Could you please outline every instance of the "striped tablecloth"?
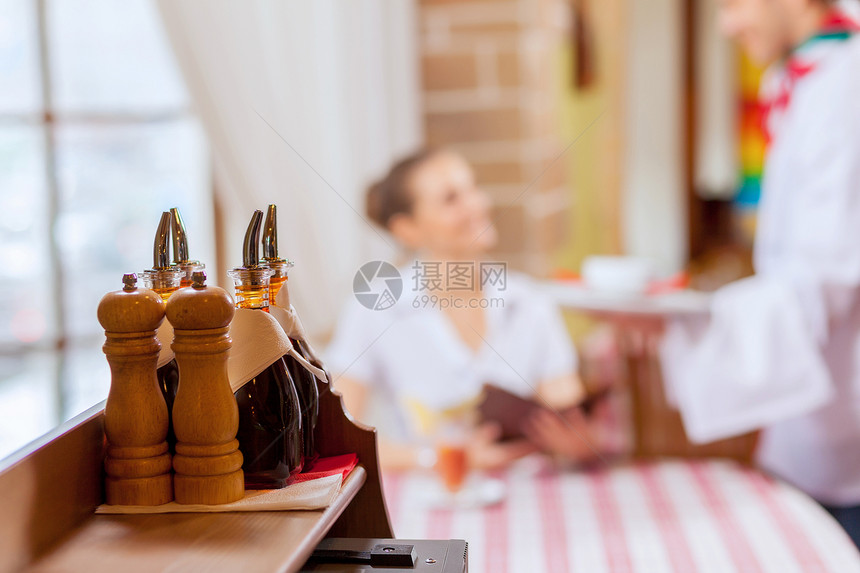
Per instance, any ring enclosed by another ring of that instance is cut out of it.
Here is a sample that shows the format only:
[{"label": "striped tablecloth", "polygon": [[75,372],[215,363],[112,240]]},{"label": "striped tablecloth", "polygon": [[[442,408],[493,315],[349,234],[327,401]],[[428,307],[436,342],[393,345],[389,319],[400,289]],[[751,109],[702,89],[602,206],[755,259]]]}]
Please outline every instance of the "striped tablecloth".
[{"label": "striped tablecloth", "polygon": [[418,472],[385,474],[384,488],[397,538],[461,538],[469,541],[470,573],[542,572],[671,572],[682,573],[707,572],[818,572],[849,573],[860,570],[860,555],[839,525],[808,496],[785,484],[729,461],[670,461],[634,464],[585,472],[557,472],[538,460],[525,460],[512,469],[494,476],[505,483],[507,494],[503,502],[479,509],[431,509],[418,493],[433,485],[434,476]]}]

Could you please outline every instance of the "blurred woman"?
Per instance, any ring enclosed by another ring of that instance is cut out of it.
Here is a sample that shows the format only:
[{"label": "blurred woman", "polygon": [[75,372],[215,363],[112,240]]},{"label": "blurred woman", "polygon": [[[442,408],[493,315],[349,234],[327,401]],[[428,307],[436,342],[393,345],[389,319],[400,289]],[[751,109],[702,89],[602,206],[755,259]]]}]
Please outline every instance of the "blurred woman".
[{"label": "blurred woman", "polygon": [[[370,396],[385,398],[381,455],[385,466],[406,467],[418,464],[421,450],[415,447],[435,423],[472,412],[486,382],[528,399],[535,397],[557,411],[579,402],[585,394],[576,373],[576,353],[558,311],[527,277],[508,270],[504,264],[485,260],[486,252],[497,243],[497,231],[491,220],[489,197],[477,186],[472,169],[462,157],[448,150],[419,152],[394,165],[386,177],[370,188],[367,198],[367,215],[417,257],[400,270],[405,289],[397,304],[385,310],[370,310],[350,300],[326,355],[336,378],[335,387],[343,394],[349,411],[360,419],[367,417]],[[558,423],[579,436],[581,457],[592,456],[586,422],[575,414],[564,420],[553,414],[521,421],[532,438],[497,442],[498,427],[486,426],[475,430],[467,438],[470,465],[484,468],[499,467],[537,449],[556,450],[555,444],[542,438]]]}]

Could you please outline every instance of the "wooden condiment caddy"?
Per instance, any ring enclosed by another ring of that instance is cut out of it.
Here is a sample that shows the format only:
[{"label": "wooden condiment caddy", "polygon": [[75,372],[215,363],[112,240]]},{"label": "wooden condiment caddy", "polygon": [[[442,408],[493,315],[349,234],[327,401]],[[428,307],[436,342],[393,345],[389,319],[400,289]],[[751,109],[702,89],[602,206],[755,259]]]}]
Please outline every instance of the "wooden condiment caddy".
[{"label": "wooden condiment caddy", "polygon": [[175,498],[179,504],[222,504],[240,500],[244,495],[244,476],[241,468],[243,459],[236,436],[239,422],[238,407],[228,380],[227,359],[232,343],[228,333],[234,310],[233,302],[222,288],[205,286],[206,273],[193,272],[191,287],[177,292],[168,300],[166,314],[174,329],[173,349],[179,368],[180,381],[173,409],[173,426],[177,441],[173,462]]},{"label": "wooden condiment caddy", "polygon": [[131,273],[123,276],[124,289],[104,295],[98,307],[98,320],[105,329],[106,341],[103,348],[111,369],[111,385],[105,408],[105,434],[107,439],[105,492],[107,503],[115,505],[160,505],[171,501],[173,497],[171,462],[166,439],[168,428],[168,411],[156,379],[156,366],[160,345],[156,337],[156,330],[164,319],[165,305],[154,291],[136,288],[137,276]]}]

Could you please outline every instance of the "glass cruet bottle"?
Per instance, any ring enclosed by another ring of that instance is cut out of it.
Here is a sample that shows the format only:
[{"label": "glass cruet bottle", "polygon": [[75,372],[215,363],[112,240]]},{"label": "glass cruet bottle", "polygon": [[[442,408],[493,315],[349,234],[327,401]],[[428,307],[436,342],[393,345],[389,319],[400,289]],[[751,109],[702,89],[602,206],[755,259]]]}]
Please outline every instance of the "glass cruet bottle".
[{"label": "glass cruet bottle", "polygon": [[[180,288],[181,280],[181,271],[172,265],[170,261],[170,232],[171,220],[170,213],[163,211],[154,241],[153,256],[153,267],[141,273],[142,281],[145,287],[157,293],[162,299],[165,304],[171,295]],[[179,374],[177,361],[173,358],[166,363],[159,366],[157,370],[158,383],[164,397],[169,415],[172,409],[179,383]],[[171,450],[176,443],[171,420],[168,429],[167,440]],[[160,340],[162,347],[171,345],[172,340]]]},{"label": "glass cruet bottle", "polygon": [[[303,453],[307,464],[317,456],[314,439],[314,435],[319,412],[319,391],[316,381],[316,377],[291,355],[284,355],[284,359],[295,385],[301,405],[304,438]],[[279,257],[278,248],[277,219],[277,206],[271,203],[268,207],[262,235],[262,256],[260,263],[272,271],[269,288],[269,304],[274,304],[278,294],[283,288],[287,307],[289,307],[288,285],[289,271],[294,265],[291,261]],[[303,342],[291,337],[291,342],[296,351],[306,359],[310,358],[303,353]]]},{"label": "glass cruet bottle", "polygon": [[[239,428],[237,437],[243,454],[246,489],[269,489],[283,487],[291,475],[301,471],[303,460],[303,440],[299,397],[283,357],[278,359],[234,392],[239,410]],[[258,263],[258,249],[262,212],[258,210],[254,213],[245,236],[243,247],[243,266],[227,272],[234,282],[236,308],[268,313],[268,293],[271,271]]]}]

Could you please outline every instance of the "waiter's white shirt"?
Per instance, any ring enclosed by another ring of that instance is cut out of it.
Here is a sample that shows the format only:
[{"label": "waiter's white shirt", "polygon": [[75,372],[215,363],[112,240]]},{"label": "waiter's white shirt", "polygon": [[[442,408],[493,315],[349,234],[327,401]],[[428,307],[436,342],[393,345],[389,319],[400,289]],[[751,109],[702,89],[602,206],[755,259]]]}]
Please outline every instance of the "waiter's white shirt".
[{"label": "waiter's white shirt", "polygon": [[394,409],[387,413],[397,418],[390,427],[405,434],[401,438],[411,439],[414,429],[408,418],[407,405],[417,403],[430,410],[442,410],[458,406],[477,397],[484,383],[490,383],[526,397],[534,395],[539,383],[576,372],[576,353],[558,309],[526,276],[508,271],[506,287],[487,285],[484,289],[484,298],[491,307],[486,309],[486,328],[480,348],[473,350],[463,342],[452,323],[437,307],[425,306],[421,297],[433,292],[412,292],[408,278],[412,271],[407,267],[400,270],[404,281],[404,292],[396,304],[388,310],[369,310],[353,299],[344,308],[334,337],[326,352],[325,358],[337,385],[337,378],[343,376],[372,388],[375,394],[383,396]]},{"label": "waiter's white shirt", "polygon": [[816,69],[798,83],[767,158],[754,255],[756,275],[723,288],[716,293],[709,322],[675,321],[668,328],[662,351],[664,370],[669,390],[680,409],[689,435],[696,441],[710,441],[764,426],[757,457],[760,464],[823,502],[840,505],[860,504],[860,36],[839,45]]}]

